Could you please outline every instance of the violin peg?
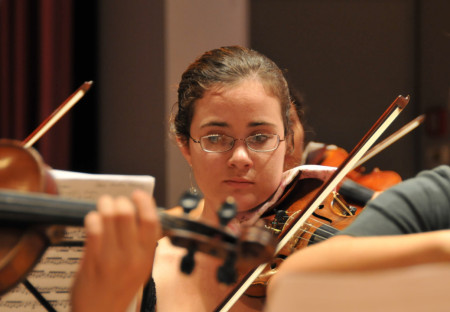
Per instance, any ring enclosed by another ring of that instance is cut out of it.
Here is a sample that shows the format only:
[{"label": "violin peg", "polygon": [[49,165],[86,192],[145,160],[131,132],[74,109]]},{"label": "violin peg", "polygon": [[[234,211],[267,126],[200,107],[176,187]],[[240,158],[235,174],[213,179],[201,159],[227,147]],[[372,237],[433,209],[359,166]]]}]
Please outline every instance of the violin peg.
[{"label": "violin peg", "polygon": [[197,207],[200,200],[200,196],[196,193],[194,193],[190,191],[186,191],[181,197],[179,201],[179,205],[182,207],[185,214],[189,214],[189,212],[193,210]]},{"label": "violin peg", "polygon": [[195,252],[195,248],[189,246],[187,254],[182,258],[180,268],[182,272],[189,275],[193,271],[195,264],[194,256]]},{"label": "violin peg", "polygon": [[229,253],[223,265],[218,268],[217,273],[217,278],[219,282],[228,285],[235,283],[237,280],[237,272],[235,267],[236,259],[236,254],[234,253]]},{"label": "violin peg", "polygon": [[218,212],[219,221],[222,226],[226,226],[236,215],[237,211],[237,208],[234,200],[232,197],[228,197],[222,205],[219,211]]}]

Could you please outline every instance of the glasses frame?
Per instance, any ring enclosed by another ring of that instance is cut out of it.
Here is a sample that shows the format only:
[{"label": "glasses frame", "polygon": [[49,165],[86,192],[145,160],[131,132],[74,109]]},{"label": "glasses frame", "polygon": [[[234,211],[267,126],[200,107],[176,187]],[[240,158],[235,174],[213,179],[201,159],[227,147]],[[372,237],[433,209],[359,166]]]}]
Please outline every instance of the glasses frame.
[{"label": "glasses frame", "polygon": [[[248,149],[255,152],[270,152],[276,150],[279,146],[281,142],[285,141],[286,138],[282,139],[280,137],[278,134],[268,133],[259,133],[257,134],[251,135],[243,139],[238,139],[227,135],[219,134],[213,134],[200,137],[198,140],[194,139],[193,137],[189,135],[189,137],[194,143],[198,143],[203,151],[210,153],[224,153],[229,151],[233,149],[234,146],[236,141],[244,141]],[[223,151],[212,151],[204,148],[204,147],[202,143],[202,139],[205,138],[213,136],[216,136],[219,135],[227,137],[234,139],[233,140],[228,149]],[[266,150],[256,150],[253,148],[249,146],[249,144],[247,140],[251,137],[257,136],[255,135],[272,135],[276,136],[277,140],[276,146],[274,148]]]}]

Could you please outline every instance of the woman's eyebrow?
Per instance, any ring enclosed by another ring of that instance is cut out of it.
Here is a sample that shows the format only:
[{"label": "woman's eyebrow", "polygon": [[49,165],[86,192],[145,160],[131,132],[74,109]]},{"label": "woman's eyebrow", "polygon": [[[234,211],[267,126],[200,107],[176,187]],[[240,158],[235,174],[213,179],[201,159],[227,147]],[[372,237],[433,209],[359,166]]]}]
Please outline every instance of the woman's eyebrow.
[{"label": "woman's eyebrow", "polygon": [[229,127],[229,124],[225,122],[213,121],[212,121],[201,125],[200,128],[213,127]]},{"label": "woman's eyebrow", "polygon": [[262,121],[253,121],[255,122],[251,122],[247,125],[250,127],[266,126],[270,126],[274,127],[277,126],[273,123]]},{"label": "woman's eyebrow", "polygon": [[[211,121],[201,125],[200,128],[214,127],[218,127],[229,128],[230,126],[227,122],[215,121]],[[254,121],[248,123],[248,127],[253,128],[253,127],[264,126],[268,126],[275,127],[277,126],[273,123],[264,121]]]}]

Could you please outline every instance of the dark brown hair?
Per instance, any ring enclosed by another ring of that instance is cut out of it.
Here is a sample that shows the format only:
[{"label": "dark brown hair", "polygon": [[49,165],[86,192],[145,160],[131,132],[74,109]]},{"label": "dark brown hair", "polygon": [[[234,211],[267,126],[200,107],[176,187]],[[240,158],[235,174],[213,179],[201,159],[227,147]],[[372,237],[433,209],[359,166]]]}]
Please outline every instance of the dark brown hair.
[{"label": "dark brown hair", "polygon": [[255,78],[259,80],[265,88],[280,100],[282,116],[286,134],[289,128],[289,118],[290,98],[288,86],[285,78],[282,72],[274,62],[260,53],[251,49],[239,46],[228,46],[206,52],[193,62],[182,75],[178,90],[177,110],[172,114],[171,121],[171,132],[184,143],[188,141],[190,133],[190,127],[194,112],[195,101],[203,97],[205,92],[213,87],[225,87],[235,85],[247,78]]}]

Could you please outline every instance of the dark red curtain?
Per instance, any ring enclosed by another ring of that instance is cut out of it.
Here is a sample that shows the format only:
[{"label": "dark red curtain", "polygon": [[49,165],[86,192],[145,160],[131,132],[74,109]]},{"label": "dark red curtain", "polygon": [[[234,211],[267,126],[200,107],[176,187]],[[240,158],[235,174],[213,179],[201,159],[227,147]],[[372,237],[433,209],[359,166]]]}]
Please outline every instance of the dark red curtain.
[{"label": "dark red curtain", "polygon": [[[72,79],[72,0],[0,0],[0,137],[22,141],[36,128],[73,92]],[[71,120],[69,112],[34,145],[40,153],[47,164],[54,168],[61,169],[68,169],[70,165],[70,156]]]}]

